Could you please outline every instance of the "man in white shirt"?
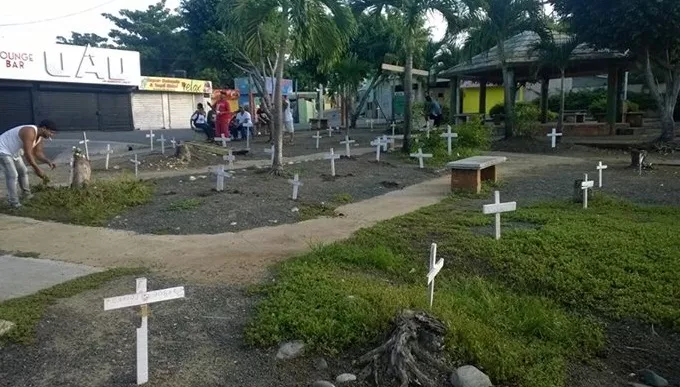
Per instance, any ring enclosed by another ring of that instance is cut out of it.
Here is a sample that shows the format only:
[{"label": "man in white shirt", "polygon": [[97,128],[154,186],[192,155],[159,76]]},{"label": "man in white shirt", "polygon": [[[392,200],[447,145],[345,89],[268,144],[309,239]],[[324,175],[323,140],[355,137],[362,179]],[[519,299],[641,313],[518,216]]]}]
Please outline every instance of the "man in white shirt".
[{"label": "man in white shirt", "polygon": [[38,125],[21,125],[0,134],[0,167],[4,172],[7,187],[9,204],[15,208],[21,207],[17,187],[17,183],[26,197],[31,198],[30,189],[26,166],[21,155],[22,150],[29,164],[43,181],[48,181],[48,177],[38,165],[37,161],[45,162],[52,170],[57,166],[44,155],[41,139],[50,139],[55,135],[56,126],[52,121],[44,120]]},{"label": "man in white shirt", "polygon": [[250,130],[252,127],[252,117],[247,108],[248,107],[240,106],[238,112],[236,116],[238,139],[244,139],[247,135],[251,136]]}]

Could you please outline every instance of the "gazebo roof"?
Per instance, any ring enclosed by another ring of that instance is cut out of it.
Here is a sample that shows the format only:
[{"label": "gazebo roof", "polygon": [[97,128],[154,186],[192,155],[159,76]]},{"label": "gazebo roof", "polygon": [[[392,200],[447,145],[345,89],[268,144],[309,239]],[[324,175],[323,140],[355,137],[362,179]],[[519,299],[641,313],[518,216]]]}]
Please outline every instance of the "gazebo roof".
[{"label": "gazebo roof", "polygon": [[[533,48],[541,39],[537,33],[530,31],[526,31],[505,41],[505,50],[507,54],[507,62],[515,71],[518,80],[531,80],[535,78],[539,63],[539,53]],[[628,61],[628,54],[609,50],[597,50],[585,43],[581,43],[573,52],[569,67],[567,71],[570,76],[582,76],[606,73],[609,66],[623,63]],[[499,57],[498,46],[494,46],[489,50],[473,57],[469,60],[461,63],[450,69],[441,72],[439,76],[458,76],[469,79],[487,78],[491,81],[501,79],[501,62]],[[570,35],[554,32],[553,36],[556,42],[570,40]]]}]

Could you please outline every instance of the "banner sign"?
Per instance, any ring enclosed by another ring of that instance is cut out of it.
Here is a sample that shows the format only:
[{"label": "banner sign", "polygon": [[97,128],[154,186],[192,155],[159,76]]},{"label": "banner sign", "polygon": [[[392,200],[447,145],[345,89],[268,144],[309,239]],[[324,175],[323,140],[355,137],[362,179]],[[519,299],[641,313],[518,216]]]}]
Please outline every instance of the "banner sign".
[{"label": "banner sign", "polygon": [[154,77],[146,77],[146,76],[141,79],[139,90],[146,91],[171,92],[183,93],[206,94],[212,94],[212,84],[210,81],[176,78]]}]

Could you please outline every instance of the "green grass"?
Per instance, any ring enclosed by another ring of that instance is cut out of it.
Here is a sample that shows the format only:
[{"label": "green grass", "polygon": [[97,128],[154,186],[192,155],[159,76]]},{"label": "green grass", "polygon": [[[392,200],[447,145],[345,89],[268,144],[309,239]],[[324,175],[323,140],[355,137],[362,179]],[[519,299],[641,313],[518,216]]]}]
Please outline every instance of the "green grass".
[{"label": "green grass", "polygon": [[167,211],[187,211],[195,209],[201,206],[203,202],[199,199],[191,198],[189,199],[185,199],[177,201],[172,203],[168,206]]},{"label": "green grass", "polygon": [[353,197],[350,194],[346,193],[342,193],[344,194],[339,194],[334,197],[332,201],[333,202],[339,204],[348,204],[353,202],[354,201]]},{"label": "green grass", "polygon": [[17,210],[11,209],[6,206],[0,206],[0,212],[43,220],[50,220],[59,222],[90,226],[104,226],[108,221],[128,208],[148,203],[152,198],[153,189],[149,183],[123,178],[125,179],[98,181],[93,183],[86,188],[80,189],[73,189],[66,187],[52,187],[36,186],[34,192],[34,198],[23,203],[23,207]]},{"label": "green grass", "polygon": [[335,211],[337,205],[330,203],[322,203],[302,202],[298,204],[299,212],[299,220],[302,221],[319,218],[320,217],[336,217],[337,215]]},{"label": "green grass", "polygon": [[586,212],[577,204],[562,202],[544,203],[504,216],[504,233],[501,242],[491,238],[493,217],[481,215],[481,202],[452,197],[439,204],[359,231],[348,241],[317,248],[307,255],[282,263],[278,268],[277,281],[260,289],[264,297],[246,333],[250,342],[260,345],[273,345],[283,340],[301,339],[317,350],[333,354],[356,348],[367,349],[381,341],[388,332],[390,319],[402,308],[426,308],[427,297],[425,277],[429,243],[438,242],[438,256],[446,260],[444,269],[437,279],[433,313],[449,325],[448,346],[452,359],[480,366],[490,374],[495,383],[532,387],[565,386],[566,365],[571,361],[586,359],[603,347],[604,337],[601,321],[609,319],[634,318],[680,329],[680,261],[676,257],[680,247],[680,209],[665,207],[645,207],[597,195]]},{"label": "green grass", "polygon": [[145,269],[134,269],[123,268],[104,271],[75,279],[38,292],[32,295],[0,302],[0,319],[11,321],[17,325],[6,335],[0,338],[0,346],[9,343],[18,343],[27,344],[33,341],[36,326],[49,306],[54,304],[60,299],[68,298],[89,290],[95,289],[107,282],[119,277],[144,273]]}]

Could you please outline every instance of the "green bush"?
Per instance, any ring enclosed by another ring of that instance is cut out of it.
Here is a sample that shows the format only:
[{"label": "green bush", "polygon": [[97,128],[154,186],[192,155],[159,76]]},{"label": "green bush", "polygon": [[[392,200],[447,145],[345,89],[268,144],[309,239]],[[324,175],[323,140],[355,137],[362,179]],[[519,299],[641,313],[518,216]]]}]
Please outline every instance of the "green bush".
[{"label": "green bush", "polygon": [[478,117],[474,117],[468,122],[460,124],[455,127],[455,132],[459,134],[456,143],[457,148],[466,149],[474,149],[480,151],[484,151],[489,149],[491,144],[491,130]]},{"label": "green bush", "polygon": [[[587,90],[571,91],[565,95],[565,110],[588,110],[591,105],[596,101],[603,98],[606,99],[607,91],[604,89],[598,89],[594,90]],[[549,100],[548,106],[551,111],[559,111],[561,100],[559,93],[550,97]]]},{"label": "green bush", "polygon": [[539,122],[540,120],[540,108],[531,103],[517,103],[514,112],[514,127],[515,135],[521,137],[531,137],[535,135],[540,128]]},{"label": "green bush", "polygon": [[649,94],[644,93],[628,92],[628,101],[634,103],[638,105],[641,111],[657,111],[658,107],[653,97]]},{"label": "green bush", "polygon": [[628,112],[639,112],[640,110],[640,105],[634,102],[630,101],[626,101],[627,111]]},{"label": "green bush", "polygon": [[589,107],[588,110],[592,115],[605,114],[607,111],[607,105],[608,105],[606,97],[594,101]]},{"label": "green bush", "polygon": [[499,103],[491,108],[490,111],[490,116],[502,115],[505,114],[505,107],[503,103]]}]

